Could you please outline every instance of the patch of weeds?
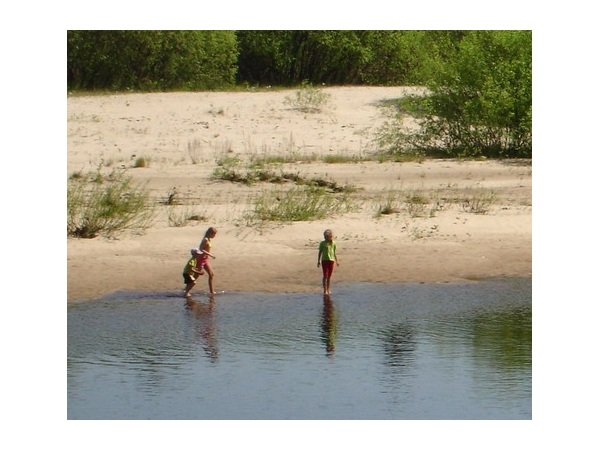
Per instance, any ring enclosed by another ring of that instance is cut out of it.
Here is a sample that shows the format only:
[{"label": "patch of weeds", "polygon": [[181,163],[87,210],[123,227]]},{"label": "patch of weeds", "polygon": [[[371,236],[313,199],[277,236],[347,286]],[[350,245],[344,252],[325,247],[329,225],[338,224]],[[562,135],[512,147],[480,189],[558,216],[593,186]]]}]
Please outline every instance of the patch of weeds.
[{"label": "patch of weeds", "polygon": [[69,177],[70,180],[80,180],[84,178],[84,175],[82,170],[81,170],[71,173],[71,175]]},{"label": "patch of weeds", "polygon": [[497,198],[497,194],[493,191],[485,191],[479,190],[471,195],[464,199],[462,203],[462,207],[465,212],[479,214],[487,214],[492,206],[496,203]]},{"label": "patch of weeds", "polygon": [[87,183],[85,178],[69,179],[67,187],[67,235],[82,238],[93,238],[102,233],[112,237],[123,230],[142,230],[151,226],[157,212],[149,200],[149,191],[143,187],[136,187],[131,185],[131,177],[126,176],[122,173],[113,173],[111,179],[106,179],[101,182]]},{"label": "patch of weeds", "polygon": [[213,179],[217,179],[226,181],[239,182],[244,182],[245,178],[243,174],[240,172],[239,168],[242,162],[238,155],[234,156],[225,156],[221,158],[216,161],[217,167],[213,172]]},{"label": "patch of weeds", "polygon": [[291,152],[284,155],[259,156],[255,155],[251,156],[251,166],[262,166],[276,164],[285,164],[306,163],[316,162],[319,158],[315,153],[309,155],[305,154],[301,154],[296,152]]},{"label": "patch of weeds", "polygon": [[375,155],[375,159],[380,163],[389,162],[410,162],[423,163],[426,159],[424,155],[418,152],[402,152],[380,151]]},{"label": "patch of weeds", "polygon": [[171,205],[167,212],[168,225],[171,227],[183,227],[187,225],[190,221],[205,222],[208,220],[208,217],[204,214],[197,213],[194,206],[190,205],[183,207]]},{"label": "patch of weeds", "polygon": [[292,182],[298,185],[303,185],[311,187],[322,188],[334,193],[348,192],[352,192],[357,189],[350,185],[340,185],[335,181],[317,177],[309,178],[302,177],[299,172],[277,172],[272,170],[255,160],[246,167],[242,167],[242,160],[237,156],[233,157],[227,157],[217,161],[218,166],[213,172],[212,179],[242,183],[250,185],[259,182],[265,182],[277,184],[288,182]]},{"label": "patch of weeds", "polygon": [[168,191],[166,198],[164,202],[165,205],[174,205],[176,202],[177,190],[175,186]]},{"label": "patch of weeds", "polygon": [[300,88],[293,96],[287,96],[284,100],[284,104],[289,105],[296,110],[307,113],[319,113],[328,105],[331,95],[322,91],[322,89],[314,86],[306,80],[301,83]]},{"label": "patch of weeds", "polygon": [[142,168],[149,167],[150,163],[150,158],[142,156],[135,158],[133,165],[134,168]]},{"label": "patch of weeds", "polygon": [[406,209],[410,217],[421,217],[425,216],[425,211],[429,201],[425,196],[420,193],[416,192],[411,192],[406,195],[405,201]]},{"label": "patch of weeds", "polygon": [[306,184],[306,185],[320,188],[324,188],[334,193],[349,193],[354,192],[358,189],[351,185],[339,185],[335,180],[329,180],[322,178],[315,177],[310,179],[305,180],[301,180],[296,183],[301,184]]},{"label": "patch of weeds", "polygon": [[402,231],[407,233],[410,239],[414,240],[423,239],[430,237],[432,237],[438,233],[439,233],[439,225],[434,225],[428,228],[425,227],[413,226],[407,223],[402,227]]},{"label": "patch of weeds", "polygon": [[363,157],[355,155],[344,155],[339,154],[335,155],[327,155],[323,157],[323,161],[328,164],[336,164],[355,163],[359,162],[364,161]]},{"label": "patch of weeds", "polygon": [[318,220],[351,210],[351,202],[347,195],[336,195],[320,187],[308,186],[296,186],[286,190],[266,190],[252,200],[250,211],[246,218],[247,224],[252,225],[268,222],[286,222]]},{"label": "patch of weeds", "polygon": [[379,204],[376,212],[375,217],[379,217],[383,215],[389,215],[399,213],[400,211],[398,195],[394,192],[390,190],[388,193],[387,197],[384,198],[383,202]]}]

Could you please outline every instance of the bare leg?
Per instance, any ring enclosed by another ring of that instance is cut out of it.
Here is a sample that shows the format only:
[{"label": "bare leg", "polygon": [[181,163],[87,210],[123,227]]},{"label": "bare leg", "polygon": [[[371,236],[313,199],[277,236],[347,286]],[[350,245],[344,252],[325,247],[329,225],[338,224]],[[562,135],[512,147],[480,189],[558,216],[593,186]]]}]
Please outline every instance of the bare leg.
[{"label": "bare leg", "polygon": [[214,273],[211,267],[207,264],[205,267],[206,271],[208,274],[208,279],[209,293],[213,294],[215,293],[214,286]]},{"label": "bare leg", "polygon": [[194,287],[195,283],[195,281],[187,284],[184,292],[184,297],[187,298],[191,297],[190,290]]}]

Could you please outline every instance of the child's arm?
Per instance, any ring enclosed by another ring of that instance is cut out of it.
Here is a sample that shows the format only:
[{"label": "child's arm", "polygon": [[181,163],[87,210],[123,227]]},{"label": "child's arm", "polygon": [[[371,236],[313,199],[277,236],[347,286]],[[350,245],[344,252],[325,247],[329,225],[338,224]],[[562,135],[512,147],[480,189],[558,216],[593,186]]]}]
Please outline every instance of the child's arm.
[{"label": "child's arm", "polygon": [[208,256],[212,257],[214,259],[217,257],[215,256],[209,252],[205,250],[201,250],[202,252],[203,253],[207,255]]},{"label": "child's arm", "polygon": [[320,264],[322,252],[321,248],[319,248],[317,264],[317,267],[320,267]]}]

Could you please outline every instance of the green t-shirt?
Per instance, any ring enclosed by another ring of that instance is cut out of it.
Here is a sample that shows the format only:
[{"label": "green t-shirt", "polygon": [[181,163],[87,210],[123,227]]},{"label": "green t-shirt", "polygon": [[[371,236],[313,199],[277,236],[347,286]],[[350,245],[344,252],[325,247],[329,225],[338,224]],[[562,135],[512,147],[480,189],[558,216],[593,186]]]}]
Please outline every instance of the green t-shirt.
[{"label": "green t-shirt", "polygon": [[335,241],[331,242],[331,243],[324,239],[319,245],[319,251],[321,254],[321,260],[335,261],[336,243]]}]

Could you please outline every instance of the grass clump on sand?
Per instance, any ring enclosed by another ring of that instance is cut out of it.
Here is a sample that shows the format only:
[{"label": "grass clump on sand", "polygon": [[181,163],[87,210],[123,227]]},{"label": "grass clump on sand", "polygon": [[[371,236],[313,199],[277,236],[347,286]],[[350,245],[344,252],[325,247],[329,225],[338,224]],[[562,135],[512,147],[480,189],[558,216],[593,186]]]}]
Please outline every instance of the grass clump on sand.
[{"label": "grass clump on sand", "polygon": [[331,96],[330,94],[326,93],[320,88],[313,85],[306,80],[301,83],[300,88],[296,91],[294,96],[289,96],[285,98],[284,103],[301,112],[310,113],[319,113],[329,104]]},{"label": "grass clump on sand", "polygon": [[277,172],[271,169],[261,161],[252,163],[245,166],[239,156],[227,157],[217,160],[217,167],[212,174],[212,180],[218,180],[227,181],[249,185],[261,182],[277,184],[281,184],[289,182],[299,186],[303,185],[321,188],[337,193],[344,192],[351,193],[357,189],[351,185],[340,185],[335,181],[318,177],[308,178],[304,177],[298,172],[285,172],[281,171]]},{"label": "grass clump on sand", "polygon": [[278,222],[283,223],[287,222],[319,220],[329,216],[350,211],[352,207],[349,196],[345,194],[335,194],[322,187],[305,185],[292,187],[288,190],[264,190],[255,198],[251,199],[252,205],[246,219],[249,226],[267,222]]},{"label": "grass clump on sand", "polygon": [[121,172],[104,179],[95,178],[92,182],[87,181],[85,176],[69,177],[67,188],[67,236],[83,238],[93,238],[102,233],[108,236],[113,236],[124,230],[141,230],[149,228],[152,224],[155,217],[155,209],[149,200],[149,191],[141,187],[132,186],[130,177]]}]

